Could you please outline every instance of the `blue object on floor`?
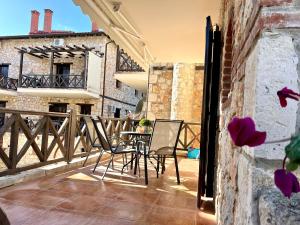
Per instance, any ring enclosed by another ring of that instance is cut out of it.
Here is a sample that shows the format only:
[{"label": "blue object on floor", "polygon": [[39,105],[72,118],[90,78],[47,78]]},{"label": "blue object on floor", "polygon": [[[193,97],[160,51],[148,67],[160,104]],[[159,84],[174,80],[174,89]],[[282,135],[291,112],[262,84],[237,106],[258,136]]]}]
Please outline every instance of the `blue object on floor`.
[{"label": "blue object on floor", "polygon": [[200,149],[198,148],[193,148],[189,147],[188,150],[187,158],[188,157],[190,159],[199,159],[200,157]]}]

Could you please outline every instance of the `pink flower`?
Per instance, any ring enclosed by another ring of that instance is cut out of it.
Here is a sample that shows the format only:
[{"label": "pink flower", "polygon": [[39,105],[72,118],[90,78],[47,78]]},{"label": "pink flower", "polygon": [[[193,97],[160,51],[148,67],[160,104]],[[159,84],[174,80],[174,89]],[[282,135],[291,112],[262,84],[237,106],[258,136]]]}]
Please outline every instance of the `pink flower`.
[{"label": "pink flower", "polygon": [[290,198],[292,193],[296,193],[300,192],[300,186],[296,176],[293,174],[294,173],[288,172],[284,169],[277,169],[274,174],[274,178],[275,184],[286,197]]},{"label": "pink flower", "polygon": [[239,119],[241,118],[234,117],[228,126],[228,130],[233,141],[235,145],[240,146],[240,147],[246,145],[252,147],[260,145],[264,143],[266,139],[266,132],[262,132],[256,131],[254,121],[249,117]]},{"label": "pink flower", "polygon": [[278,98],[279,96],[280,104],[282,107],[286,107],[287,105],[287,101],[286,99],[288,98],[293,99],[297,101],[299,101],[300,95],[300,94],[297,93],[292,90],[291,90],[286,87],[281,90],[277,92]]}]

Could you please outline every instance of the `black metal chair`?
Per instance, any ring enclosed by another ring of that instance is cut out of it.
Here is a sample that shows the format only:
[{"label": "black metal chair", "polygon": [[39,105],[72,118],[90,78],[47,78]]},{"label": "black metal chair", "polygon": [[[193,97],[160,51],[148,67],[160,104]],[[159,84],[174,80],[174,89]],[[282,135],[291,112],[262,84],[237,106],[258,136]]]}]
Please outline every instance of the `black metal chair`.
[{"label": "black metal chair", "polygon": [[87,155],[85,161],[83,165],[85,165],[91,152],[92,148],[98,148],[100,151],[100,155],[103,154],[103,150],[102,145],[101,145],[97,134],[96,131],[94,124],[91,117],[89,116],[84,116],[83,119],[84,125],[85,123],[87,133],[87,137],[90,143],[90,146],[85,146],[89,149],[85,149],[85,152],[87,152]]},{"label": "black metal chair", "polygon": [[109,139],[105,129],[105,127],[102,120],[98,116],[98,121],[94,120],[96,119],[91,118],[92,123],[93,122],[97,136],[101,146],[102,146],[103,151],[101,151],[99,156],[96,162],[96,164],[93,170],[93,174],[99,164],[99,163],[104,152],[111,154],[111,157],[109,162],[103,175],[102,174],[102,178],[103,180],[111,163],[112,164],[113,164],[113,160],[115,155],[122,155],[122,157],[128,153],[136,154],[136,149],[131,148],[127,147],[127,145],[122,142],[117,143],[117,145],[113,147],[112,140],[113,139]]},{"label": "black metal chair", "polygon": [[[144,155],[145,171],[145,183],[148,184],[148,179],[147,162],[148,158],[152,164],[153,164],[157,174],[157,178],[159,176],[160,164],[162,167],[162,175],[165,170],[165,158],[174,158],[176,171],[177,183],[180,184],[180,178],[177,158],[176,151],[181,129],[182,129],[183,121],[181,120],[156,120],[154,124],[153,132],[151,138],[148,148],[146,143],[144,143],[144,150],[140,152]],[[158,165],[154,165],[151,160],[151,158],[156,160],[157,164]]]}]

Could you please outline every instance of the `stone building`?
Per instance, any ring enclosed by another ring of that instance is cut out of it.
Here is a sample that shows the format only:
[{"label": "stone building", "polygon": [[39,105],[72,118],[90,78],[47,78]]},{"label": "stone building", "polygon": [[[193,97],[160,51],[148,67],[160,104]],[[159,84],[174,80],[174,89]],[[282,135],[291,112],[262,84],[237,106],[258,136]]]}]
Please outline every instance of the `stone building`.
[{"label": "stone building", "polygon": [[[71,108],[76,109],[78,113],[101,115],[109,117],[123,117],[131,111],[134,111],[137,103],[143,96],[142,91],[136,90],[117,80],[114,75],[119,72],[121,73],[130,71],[123,59],[130,58],[103,32],[99,30],[93,22],[92,32],[76,33],[69,31],[62,31],[52,30],[52,11],[46,8],[45,13],[43,30],[38,30],[39,14],[36,10],[32,10],[31,25],[29,35],[0,37],[0,94],[0,105],[11,109],[45,111],[56,111],[63,112]],[[139,66],[132,61],[131,63],[141,70]]]}]

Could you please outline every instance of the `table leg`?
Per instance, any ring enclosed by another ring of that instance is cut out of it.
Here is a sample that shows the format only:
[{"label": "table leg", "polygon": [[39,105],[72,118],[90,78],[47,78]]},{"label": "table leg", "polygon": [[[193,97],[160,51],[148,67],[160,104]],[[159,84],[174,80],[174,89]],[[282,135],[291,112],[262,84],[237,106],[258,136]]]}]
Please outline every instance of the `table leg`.
[{"label": "table leg", "polygon": [[146,149],[146,145],[144,145],[144,163],[145,177],[145,184],[148,185],[148,178],[147,163],[147,158]]}]

